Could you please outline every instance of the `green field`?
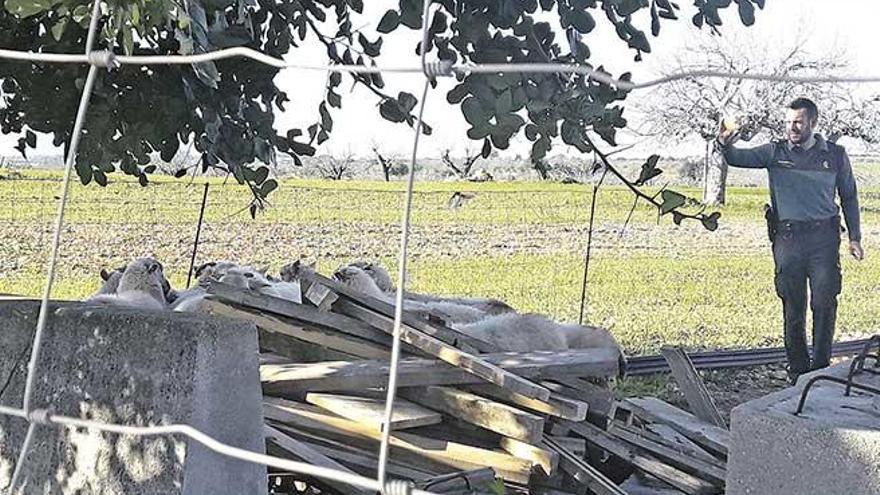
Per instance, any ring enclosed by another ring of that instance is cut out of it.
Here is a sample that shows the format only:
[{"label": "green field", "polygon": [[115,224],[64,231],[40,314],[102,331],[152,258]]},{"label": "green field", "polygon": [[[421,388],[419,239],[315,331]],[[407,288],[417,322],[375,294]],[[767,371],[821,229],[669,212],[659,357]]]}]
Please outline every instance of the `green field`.
[{"label": "green field", "polygon": [[[730,188],[718,232],[707,232],[695,222],[676,227],[668,217],[658,219],[654,210],[641,204],[626,229],[621,230],[634,198],[623,187],[605,186],[599,192],[588,293],[587,321],[609,327],[630,355],[655,351],[664,344],[682,344],[694,349],[781,345],[781,309],[772,284],[772,263],[761,214],[767,191],[757,188]],[[410,263],[413,289],[444,294],[498,296],[521,310],[544,313],[564,321],[578,321],[591,186],[530,182],[476,184],[443,182],[419,184],[415,198]],[[321,271],[329,272],[339,264],[356,258],[377,259],[394,268],[399,242],[402,183],[285,180],[271,198],[272,207],[252,221],[246,211],[248,193],[241,187],[212,178],[198,262],[227,258],[276,270],[284,263],[302,256],[318,260]],[[162,177],[144,189],[119,177],[108,188],[74,185],[66,219],[58,280],[53,295],[59,298],[83,298],[98,287],[98,271],[148,253],[162,260],[174,285],[185,285],[204,181],[194,184]],[[25,180],[0,180],[0,292],[37,295],[42,291],[60,173],[25,171]],[[880,298],[874,297],[880,282],[880,259],[873,250],[880,205],[880,189],[867,187],[861,189],[864,243],[869,257],[862,264],[843,258],[844,283],[838,327],[839,336],[877,332]],[[471,191],[475,197],[459,209],[447,209],[447,202],[454,191]],[[695,198],[698,190],[675,188]]]}]

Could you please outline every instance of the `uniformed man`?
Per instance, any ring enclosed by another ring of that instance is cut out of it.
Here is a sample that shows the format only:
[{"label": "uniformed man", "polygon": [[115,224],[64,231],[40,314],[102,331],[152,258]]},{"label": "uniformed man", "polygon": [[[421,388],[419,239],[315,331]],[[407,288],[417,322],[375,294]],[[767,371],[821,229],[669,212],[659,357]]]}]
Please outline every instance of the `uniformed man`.
[{"label": "uniformed man", "polygon": [[[775,285],[778,296],[782,299],[784,318],[784,338],[790,381],[795,383],[799,374],[829,366],[837,308],[837,297],[841,289],[841,274],[839,248],[841,236],[839,210],[843,211],[849,239],[849,251],[856,260],[862,260],[864,256],[861,240],[859,208],[856,185],[848,156],[844,148],[826,140],[815,132],[819,113],[814,102],[805,98],[797,98],[787,106],[785,124],[786,139],[773,142],[749,149],[738,149],[731,146],[738,138],[739,131],[726,122],[722,123],[717,143],[729,166],[747,168],[766,168],[768,172],[771,205],[767,215],[775,265]],[[813,356],[811,362],[806,341],[806,309],[808,283],[813,321]],[[837,193],[840,199],[840,209],[834,197]]]}]

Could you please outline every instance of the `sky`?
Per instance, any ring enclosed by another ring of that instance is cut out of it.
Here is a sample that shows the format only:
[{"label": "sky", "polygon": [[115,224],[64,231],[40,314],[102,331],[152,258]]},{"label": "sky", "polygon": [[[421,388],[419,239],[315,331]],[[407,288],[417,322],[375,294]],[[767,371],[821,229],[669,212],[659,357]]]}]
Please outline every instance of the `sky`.
[{"label": "sky", "polygon": [[[806,35],[806,49],[814,54],[831,49],[842,50],[848,57],[853,74],[880,76],[880,55],[876,47],[876,24],[880,16],[880,2],[873,0],[766,0],[765,10],[757,12],[755,25],[748,28],[741,26],[734,6],[723,12],[722,34],[767,49],[788,45],[800,36]],[[375,145],[386,155],[407,156],[411,155],[413,131],[404,125],[391,123],[378,116],[378,99],[363,88],[352,87],[350,79],[344,79],[340,88],[343,98],[342,109],[332,109],[334,128],[331,139],[318,148],[318,154],[368,156]],[[659,38],[650,38],[653,50],[639,64],[633,61],[634,53],[619,40],[607,20],[598,18],[598,28],[583,39],[590,46],[592,63],[616,74],[631,70],[635,81],[651,79],[663,73],[665,66],[682,50],[702,37],[712,36],[708,29],[698,30],[689,22],[694,9],[689,1],[680,1],[682,15],[678,21],[664,22]],[[435,129],[432,136],[421,138],[419,156],[437,158],[444,149],[451,149],[454,156],[478,150],[481,143],[469,141],[465,134],[467,127],[459,108],[446,102],[445,94],[455,83],[454,78],[445,78],[428,95],[425,120]],[[327,72],[285,69],[276,76],[276,82],[291,98],[287,111],[276,116],[276,127],[283,132],[290,127],[307,125],[317,120],[317,106],[323,95]],[[420,34],[402,27],[386,37],[379,65],[419,65],[419,60],[414,50]],[[384,11],[397,5],[396,0],[371,0],[366,2],[364,15],[352,21],[355,27],[362,27],[369,39],[374,39],[375,28]],[[384,75],[387,93],[405,91],[418,95],[423,85],[423,75]],[[314,43],[293,51],[287,58],[291,62],[314,65],[325,64],[326,56],[322,48]],[[624,133],[619,140],[621,145],[638,144],[622,155],[637,156],[655,152],[658,144]],[[699,143],[680,144],[663,143],[660,153],[667,155],[699,154]],[[502,156],[527,155],[531,145],[522,135],[512,141],[510,149],[502,152]],[[15,137],[0,136],[0,155],[14,154]],[[61,154],[47,144],[49,139],[42,139],[36,155]],[[633,20],[638,26],[648,28],[650,20],[646,10]],[[578,152],[558,142],[551,153],[574,154]],[[880,92],[880,85],[869,85],[852,89],[859,92]],[[629,97],[633,104],[646,95],[639,93]],[[630,109],[623,114],[634,118],[637,114]]]}]

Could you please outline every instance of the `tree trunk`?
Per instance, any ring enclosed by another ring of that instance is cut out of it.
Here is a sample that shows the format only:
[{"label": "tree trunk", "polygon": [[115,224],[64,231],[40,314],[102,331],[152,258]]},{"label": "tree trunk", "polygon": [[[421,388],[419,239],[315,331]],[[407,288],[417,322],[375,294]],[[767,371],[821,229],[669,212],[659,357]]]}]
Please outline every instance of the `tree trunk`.
[{"label": "tree trunk", "polygon": [[725,199],[726,183],[728,172],[728,166],[721,153],[714,150],[713,142],[709,141],[706,144],[704,184],[703,204],[712,206],[725,204]]}]

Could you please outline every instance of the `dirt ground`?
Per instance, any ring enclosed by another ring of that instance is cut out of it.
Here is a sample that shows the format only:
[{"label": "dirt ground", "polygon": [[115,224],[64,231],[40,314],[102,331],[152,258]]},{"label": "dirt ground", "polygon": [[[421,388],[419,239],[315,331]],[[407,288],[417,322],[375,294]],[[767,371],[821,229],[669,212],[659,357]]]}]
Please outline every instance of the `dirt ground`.
[{"label": "dirt ground", "polygon": [[[735,369],[701,371],[700,375],[717,408],[729,425],[731,410],[737,406],[763,396],[789,387],[787,376],[784,363]],[[654,377],[665,383],[664,387],[659,389],[657,397],[685,410],[689,409],[686,400],[671,375],[663,375],[663,378]],[[832,358],[832,365],[848,359],[848,357]]]}]

